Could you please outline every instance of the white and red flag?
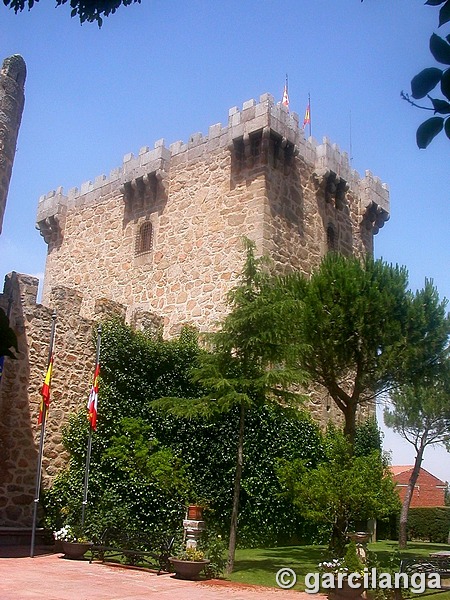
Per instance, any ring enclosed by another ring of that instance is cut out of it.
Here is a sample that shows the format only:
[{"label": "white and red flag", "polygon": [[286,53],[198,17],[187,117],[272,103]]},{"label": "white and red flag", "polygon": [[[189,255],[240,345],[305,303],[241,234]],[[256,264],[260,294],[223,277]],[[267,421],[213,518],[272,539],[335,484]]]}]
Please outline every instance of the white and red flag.
[{"label": "white and red flag", "polygon": [[286,76],[286,80],[283,93],[282,104],[288,108],[289,108],[289,104],[288,85],[288,81]]}]

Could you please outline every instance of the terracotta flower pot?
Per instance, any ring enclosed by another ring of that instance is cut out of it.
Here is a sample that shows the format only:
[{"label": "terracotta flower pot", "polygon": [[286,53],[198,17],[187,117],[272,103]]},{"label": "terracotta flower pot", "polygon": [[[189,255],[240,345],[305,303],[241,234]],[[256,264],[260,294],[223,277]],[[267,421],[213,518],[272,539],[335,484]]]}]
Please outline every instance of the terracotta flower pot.
[{"label": "terracotta flower pot", "polygon": [[204,559],[200,561],[190,561],[178,559],[171,557],[170,556],[169,561],[173,567],[177,577],[181,579],[192,580],[197,579],[200,573],[210,561],[208,559]]},{"label": "terracotta flower pot", "polygon": [[74,542],[62,541],[62,550],[64,553],[64,558],[75,559],[79,559],[83,557],[85,553],[89,550],[92,545],[92,542],[84,542],[86,543],[78,542]]},{"label": "terracotta flower pot", "polygon": [[190,505],[188,508],[188,517],[187,515],[188,520],[201,521],[203,518],[203,506],[197,505]]}]

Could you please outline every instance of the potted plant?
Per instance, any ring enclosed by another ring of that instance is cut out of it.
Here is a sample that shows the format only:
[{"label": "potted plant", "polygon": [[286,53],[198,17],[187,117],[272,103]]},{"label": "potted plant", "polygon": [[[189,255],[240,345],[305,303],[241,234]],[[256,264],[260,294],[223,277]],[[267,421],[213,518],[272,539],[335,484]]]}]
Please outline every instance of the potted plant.
[{"label": "potted plant", "polygon": [[[319,563],[319,568],[322,573],[322,585],[324,589],[328,591],[328,598],[331,600],[355,599],[360,597],[364,591],[363,574],[364,576],[365,565],[358,554],[355,541],[351,541],[348,546],[344,557],[337,558]],[[350,582],[349,577],[352,576]]]},{"label": "potted plant", "polygon": [[187,515],[187,519],[189,520],[198,521],[202,521],[203,519],[203,512],[204,508],[203,505],[193,503],[188,506]]},{"label": "potted plant", "polygon": [[203,552],[195,548],[188,548],[174,557],[170,557],[169,560],[175,572],[176,576],[181,579],[187,579],[192,580],[197,579],[202,570],[210,563],[210,560],[205,558]]},{"label": "potted plant", "polygon": [[203,521],[204,517],[204,513],[209,509],[210,500],[200,495],[198,495],[195,491],[190,494],[191,502],[188,503],[186,517],[189,520]]},{"label": "potted plant", "polygon": [[92,545],[92,543],[82,532],[78,532],[74,526],[66,525],[53,534],[56,541],[61,543],[62,550],[64,553],[64,558],[77,559],[82,558]]}]

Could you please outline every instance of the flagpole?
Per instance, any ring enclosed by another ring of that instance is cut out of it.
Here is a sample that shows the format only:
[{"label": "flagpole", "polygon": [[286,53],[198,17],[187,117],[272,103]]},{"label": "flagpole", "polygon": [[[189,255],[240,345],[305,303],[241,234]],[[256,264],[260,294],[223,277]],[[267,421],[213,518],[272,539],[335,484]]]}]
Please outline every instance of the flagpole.
[{"label": "flagpole", "polygon": [[[89,473],[91,454],[92,442],[92,438],[93,428],[91,424],[89,426],[89,431],[87,447],[86,458],[85,472],[83,494],[81,524],[82,531],[84,531],[85,516],[85,512],[87,504]],[[102,328],[100,324],[97,331],[98,335],[97,336],[96,361],[95,366],[97,372],[97,366],[99,363],[100,356],[101,338]]]},{"label": "flagpole", "polygon": [[308,94],[308,98],[309,116],[309,137],[313,136],[312,135],[312,126],[311,111],[311,107],[310,94]]},{"label": "flagpole", "polygon": [[[43,402],[41,427],[39,447],[37,472],[36,473],[36,479],[35,494],[33,512],[32,531],[31,542],[30,557],[33,558],[34,556],[35,538],[38,505],[40,494],[41,474],[43,455],[43,447],[45,434],[45,430],[47,410],[47,406],[45,402]],[[55,336],[56,324],[56,311],[54,311],[52,315],[52,321],[50,338],[47,365],[47,371],[52,357]]]},{"label": "flagpole", "polygon": [[349,118],[349,131],[350,155],[350,167],[352,164],[353,159],[352,142],[352,114],[350,109]]}]

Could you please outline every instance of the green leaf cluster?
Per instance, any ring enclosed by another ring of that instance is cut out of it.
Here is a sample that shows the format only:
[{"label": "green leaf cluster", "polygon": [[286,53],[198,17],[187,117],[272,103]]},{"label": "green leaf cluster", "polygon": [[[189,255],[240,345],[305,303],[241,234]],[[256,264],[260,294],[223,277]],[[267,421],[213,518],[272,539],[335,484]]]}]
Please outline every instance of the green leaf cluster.
[{"label": "green leaf cluster", "polygon": [[310,382],[323,386],[345,416],[345,431],[351,441],[354,437],[357,407],[374,401],[376,395],[397,386],[432,374],[447,351],[450,321],[445,311],[446,301],[440,301],[437,291],[429,280],[415,295],[408,288],[408,275],[405,267],[393,266],[369,256],[361,259],[329,253],[308,280],[298,271],[270,281],[260,300],[269,316],[265,323],[277,323],[272,329],[279,359],[307,374]]},{"label": "green leaf cluster", "polygon": [[[301,515],[293,515],[290,501],[281,495],[281,489],[276,473],[276,462],[279,457],[289,461],[299,457],[312,467],[323,455],[321,437],[317,428],[308,416],[297,411],[274,406],[266,406],[249,410],[246,419],[246,433],[244,443],[244,462],[240,498],[239,527],[239,544],[246,547],[284,543],[306,539],[308,534],[315,535],[316,527],[310,528]],[[207,504],[206,516],[208,525],[223,536],[227,536],[230,522],[238,436],[239,408],[235,407],[227,413],[219,414],[209,419],[199,418],[195,419],[175,418],[170,415],[158,415],[163,420],[154,426],[162,443],[170,443],[173,450],[184,458],[192,488],[190,500],[201,500]]]},{"label": "green leaf cluster", "polygon": [[[103,22],[102,17],[107,17],[117,11],[120,6],[128,6],[134,3],[141,3],[141,0],[56,0],[56,6],[60,6],[69,3],[71,10],[71,17],[78,16],[81,24],[84,22],[96,22],[100,28]],[[30,10],[40,0],[3,0],[4,5],[9,7],[17,13],[27,8]]]},{"label": "green leaf cluster", "polygon": [[[162,393],[193,394],[194,388],[190,378],[190,370],[198,355],[199,349],[195,339],[190,332],[184,332],[179,339],[167,342],[133,331],[117,319],[103,323],[98,429],[93,436],[89,484],[89,503],[87,530],[97,535],[107,526],[121,527],[140,530],[148,528],[175,529],[183,519],[189,485],[184,462],[168,446],[160,443],[154,432],[150,401]],[[70,417],[63,439],[65,447],[70,453],[69,469],[57,477],[52,488],[44,495],[48,523],[53,529],[64,523],[75,524],[80,522],[88,427],[85,409]]]},{"label": "green leaf cluster", "polygon": [[394,430],[415,447],[416,451],[423,451],[427,445],[444,444],[450,452],[450,394],[448,372],[447,368],[447,380],[437,378],[430,381],[425,381],[415,385],[404,386],[392,394],[390,407],[386,408],[384,412],[384,420],[386,425]]},{"label": "green leaf cluster", "polygon": [[355,455],[346,437],[332,426],[327,432],[325,442],[325,456],[314,469],[309,469],[304,461],[298,459],[291,461],[279,461],[278,475],[285,494],[306,517],[319,523],[328,523],[333,532],[329,547],[341,555],[345,542],[345,533],[350,525],[365,521],[369,518],[381,518],[387,516],[399,508],[399,502],[394,483],[384,461],[380,450],[373,450],[364,455]]},{"label": "green leaf cluster", "polygon": [[[416,133],[416,140],[419,148],[426,148],[435,137],[443,130],[448,138],[450,138],[450,116],[450,68],[429,67],[424,69],[411,80],[411,94],[414,99],[420,99],[427,97],[431,103],[435,115],[442,115],[429,118],[420,125]],[[434,33],[430,37],[429,47],[432,55],[436,61],[444,65],[450,65],[450,34],[443,38]],[[433,6],[440,6],[439,17],[439,28],[450,21],[450,0],[428,0],[425,4]],[[434,97],[429,94],[439,85],[443,98]],[[409,100],[408,95],[402,94],[405,99]]]},{"label": "green leaf cluster", "polygon": [[409,539],[427,541],[435,543],[447,543],[450,529],[450,507],[431,507],[429,508],[411,508],[408,517],[408,525],[407,530]]}]

